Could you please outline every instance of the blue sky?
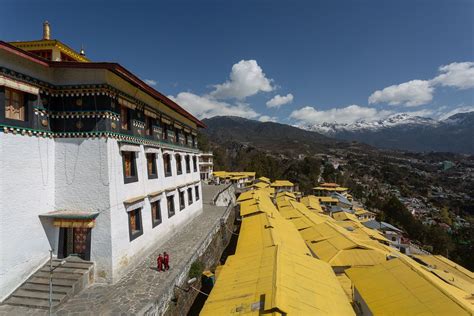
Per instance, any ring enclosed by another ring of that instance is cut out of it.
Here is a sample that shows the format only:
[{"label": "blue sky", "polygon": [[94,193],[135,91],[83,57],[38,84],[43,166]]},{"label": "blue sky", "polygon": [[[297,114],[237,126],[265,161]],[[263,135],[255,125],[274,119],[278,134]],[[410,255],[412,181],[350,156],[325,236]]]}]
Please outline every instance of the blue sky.
[{"label": "blue sky", "polygon": [[150,83],[154,88],[171,97],[200,118],[218,115],[235,115],[262,120],[273,120],[293,124],[316,124],[324,121],[350,123],[359,120],[376,120],[395,113],[406,112],[433,117],[442,117],[458,111],[474,110],[474,1],[399,0],[395,1],[245,1],[82,1],[80,7],[77,2],[6,0],[2,6],[4,14],[0,20],[0,38],[6,41],[40,39],[42,21],[47,20],[52,24],[52,36],[77,49],[84,45],[88,57],[95,61],[116,61]]}]

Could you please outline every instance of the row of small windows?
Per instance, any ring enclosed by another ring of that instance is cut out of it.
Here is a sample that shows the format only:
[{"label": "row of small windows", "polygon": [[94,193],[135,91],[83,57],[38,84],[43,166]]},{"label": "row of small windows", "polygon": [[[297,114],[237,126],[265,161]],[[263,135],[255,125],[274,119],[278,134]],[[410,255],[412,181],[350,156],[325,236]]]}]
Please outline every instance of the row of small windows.
[{"label": "row of small windows", "polygon": [[[20,91],[8,88],[5,88],[5,118],[15,120],[26,121],[27,117],[26,94]],[[180,143],[184,145],[192,144],[194,147],[196,144],[196,140],[195,136],[188,133],[182,132],[178,129],[176,129],[171,126],[164,124],[162,127],[162,132],[160,138],[173,142]],[[121,130],[131,130],[131,110],[125,106],[121,106],[120,112]],[[145,135],[149,136],[153,136],[153,125],[155,121],[152,117],[145,116]],[[180,138],[179,135],[183,135],[183,138]]]},{"label": "row of small windows", "polygon": [[[191,142],[194,147],[196,145],[196,141],[195,136],[189,134],[184,132],[180,132],[180,129],[174,128],[171,126],[163,123],[162,128],[161,135],[158,136],[162,139],[167,140],[173,142],[185,144],[189,144]],[[121,126],[120,124],[122,130],[131,130],[131,112],[132,110],[125,106],[120,106],[120,118]],[[153,136],[153,124],[157,122],[152,117],[145,115],[145,136]],[[183,134],[183,138],[178,137]]]},{"label": "row of small windows", "polygon": [[[122,154],[123,159],[124,181],[126,183],[134,182],[138,181],[137,167],[136,162],[137,154],[134,152],[123,151]],[[148,178],[153,179],[158,178],[157,161],[157,157],[155,153],[146,153],[147,168]],[[186,173],[191,173],[191,158],[192,160],[193,168],[193,172],[198,172],[197,161],[196,156],[192,156],[192,159],[189,155],[185,155],[184,157]],[[171,159],[171,154],[163,154],[163,166],[165,177],[169,177],[172,176]],[[175,158],[177,175],[183,174],[182,155],[176,153]]]},{"label": "row of small windows", "polygon": [[[129,228],[130,242],[143,234],[142,208],[138,208],[128,212],[129,222]],[[178,192],[179,202],[179,211],[183,210],[186,206],[185,201],[185,192],[187,192],[188,200],[188,206],[192,205],[196,201],[200,200],[199,190],[199,186],[194,186],[195,199],[193,202],[193,188],[191,187],[184,190]],[[163,220],[163,216],[161,208],[161,199],[150,203],[151,215],[152,228],[154,228],[161,224]],[[170,195],[166,197],[168,215],[168,219],[174,216],[176,212],[175,208],[174,195]]]}]

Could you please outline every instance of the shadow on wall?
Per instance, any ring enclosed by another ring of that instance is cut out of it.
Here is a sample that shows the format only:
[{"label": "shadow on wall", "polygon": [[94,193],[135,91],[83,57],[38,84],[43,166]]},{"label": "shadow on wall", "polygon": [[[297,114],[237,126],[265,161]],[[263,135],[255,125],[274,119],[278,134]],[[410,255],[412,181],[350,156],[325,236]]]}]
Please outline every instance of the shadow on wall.
[{"label": "shadow on wall", "polygon": [[53,218],[43,216],[39,216],[39,219],[42,225],[49,243],[50,249],[53,249],[53,253],[57,255],[57,249],[59,232],[59,228],[53,226]]}]

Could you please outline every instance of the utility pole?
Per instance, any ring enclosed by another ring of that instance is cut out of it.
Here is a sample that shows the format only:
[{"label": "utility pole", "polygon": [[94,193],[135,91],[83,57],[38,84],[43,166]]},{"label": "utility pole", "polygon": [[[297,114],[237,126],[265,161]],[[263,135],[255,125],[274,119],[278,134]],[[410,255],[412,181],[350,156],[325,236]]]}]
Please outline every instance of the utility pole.
[{"label": "utility pole", "polygon": [[49,315],[51,316],[52,314],[52,303],[53,285],[53,271],[58,268],[65,264],[66,262],[65,260],[61,261],[57,266],[53,268],[52,262],[53,254],[53,250],[51,249],[49,250],[50,254],[50,258],[49,262],[50,266],[49,271],[50,272],[49,279]]}]

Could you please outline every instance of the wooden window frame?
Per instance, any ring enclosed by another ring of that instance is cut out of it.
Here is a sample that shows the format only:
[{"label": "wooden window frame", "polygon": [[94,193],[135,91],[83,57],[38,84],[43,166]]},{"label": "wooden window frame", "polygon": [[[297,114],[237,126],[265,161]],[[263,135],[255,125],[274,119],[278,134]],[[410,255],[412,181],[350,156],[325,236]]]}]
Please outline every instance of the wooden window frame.
[{"label": "wooden window frame", "polygon": [[149,116],[145,115],[145,135],[148,136],[153,136],[153,118]]},{"label": "wooden window frame", "polygon": [[[123,168],[124,182],[125,184],[130,183],[137,182],[138,180],[137,165],[137,155],[135,152],[129,151],[122,151],[122,158]],[[131,156],[131,176],[127,176],[126,173],[126,156],[130,154]]]},{"label": "wooden window frame", "polygon": [[[142,208],[138,208],[128,212],[129,235],[130,241],[132,241],[137,238],[143,234],[143,227],[142,216],[141,212]],[[132,224],[131,220],[132,218],[132,214],[135,214],[135,218],[136,222],[139,227],[139,229],[134,231],[132,231]]]},{"label": "wooden window frame", "polygon": [[[131,110],[127,107],[123,105],[121,105],[120,110],[120,124],[121,130],[130,131],[131,129]],[[123,118],[124,114],[126,115],[125,119]]]},{"label": "wooden window frame", "polygon": [[[5,119],[17,121],[22,122],[28,122],[28,115],[27,96],[25,92],[5,87],[4,92],[4,111]],[[18,109],[20,118],[10,117],[6,114],[12,111],[8,109],[10,108],[15,109],[12,102],[14,94],[18,95],[19,99],[18,102],[19,106]],[[9,97],[6,97],[8,93]]]},{"label": "wooden window frame", "polygon": [[[152,226],[153,228],[157,226],[162,223],[163,219],[162,217],[161,204],[161,200],[157,200],[155,201],[150,203],[151,214],[152,218]],[[153,207],[156,206],[157,208],[155,212],[155,214],[153,214]],[[159,215],[157,220],[156,216],[158,213]]]},{"label": "wooden window frame", "polygon": [[[156,154],[154,153],[146,153],[146,157],[147,169],[148,179],[154,179],[158,178],[157,166],[156,161]],[[150,164],[149,166],[150,161],[151,159],[151,169],[152,169],[150,173]]]},{"label": "wooden window frame", "polygon": [[[174,197],[174,194],[166,197],[167,201],[168,217],[169,218],[173,217],[176,213]],[[173,207],[170,207],[170,200],[171,202],[171,206]]]}]

